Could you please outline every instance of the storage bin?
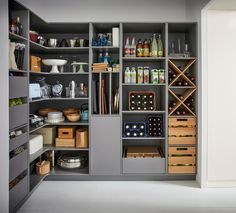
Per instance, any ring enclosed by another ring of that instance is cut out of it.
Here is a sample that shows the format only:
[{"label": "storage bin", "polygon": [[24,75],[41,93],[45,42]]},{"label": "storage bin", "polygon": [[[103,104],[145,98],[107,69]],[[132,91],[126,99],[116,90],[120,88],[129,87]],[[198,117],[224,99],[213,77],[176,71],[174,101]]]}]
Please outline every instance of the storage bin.
[{"label": "storage bin", "polygon": [[28,138],[28,133],[26,132],[22,134],[11,139],[10,139],[9,144],[9,148],[10,150],[8,151],[11,151],[24,144],[28,142],[29,136]]},{"label": "storage bin", "polygon": [[10,130],[28,123],[28,109],[27,104],[21,104],[23,105],[14,106],[9,108],[9,126]]},{"label": "storage bin", "polygon": [[11,159],[10,158],[9,173],[9,182],[10,182],[26,169],[28,168],[28,151],[27,149],[25,150]]},{"label": "storage bin", "polygon": [[174,137],[169,137],[168,139],[169,145],[195,145],[196,143],[196,138],[195,136],[191,137],[180,137],[172,136]]},{"label": "storage bin", "polygon": [[169,127],[195,127],[196,125],[196,118],[188,118],[182,117],[184,118],[170,118],[168,119],[169,123],[168,122]]},{"label": "storage bin", "polygon": [[169,131],[169,136],[196,136],[196,128],[194,127],[169,127],[168,133]]},{"label": "storage bin", "polygon": [[74,138],[72,139],[68,139],[56,138],[56,147],[75,147],[75,139]]},{"label": "storage bin", "polygon": [[37,135],[33,134],[35,135],[30,135],[29,146],[29,154],[31,155],[35,153],[41,149],[43,148],[43,136],[41,135]]},{"label": "storage bin", "polygon": [[9,204],[10,212],[14,210],[14,209],[19,203],[21,201],[25,198],[28,192],[28,179],[27,175],[9,191]]},{"label": "storage bin", "polygon": [[27,97],[28,95],[28,90],[27,77],[20,77],[14,76],[10,76],[9,79],[9,99],[11,99],[21,97]]},{"label": "storage bin", "polygon": [[82,128],[84,129],[78,129],[76,132],[76,148],[88,148],[88,129],[86,128]]},{"label": "storage bin", "polygon": [[75,127],[59,127],[58,130],[58,138],[63,139],[73,139],[75,136]]},{"label": "storage bin", "polygon": [[43,136],[43,144],[48,145],[54,145],[54,144],[56,137],[56,126],[50,126],[48,127],[44,127],[40,129],[35,132],[37,134],[39,134]]},{"label": "storage bin", "polygon": [[123,158],[123,173],[126,174],[144,174],[161,173],[165,173],[165,158]]}]

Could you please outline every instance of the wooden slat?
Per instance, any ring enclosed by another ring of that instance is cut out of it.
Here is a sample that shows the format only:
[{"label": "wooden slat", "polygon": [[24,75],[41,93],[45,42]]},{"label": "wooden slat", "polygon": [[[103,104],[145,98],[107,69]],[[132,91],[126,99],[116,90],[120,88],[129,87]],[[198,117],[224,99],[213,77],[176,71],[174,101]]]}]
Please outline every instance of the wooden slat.
[{"label": "wooden slat", "polygon": [[195,145],[196,143],[196,137],[169,137],[168,140],[169,145]]},{"label": "wooden slat", "polygon": [[196,157],[169,157],[168,159],[168,163],[171,167],[171,165],[182,164],[184,165],[189,164],[195,165],[196,163]]},{"label": "wooden slat", "polygon": [[195,174],[196,170],[196,167],[194,166],[169,166],[168,168],[168,172],[171,174]]},{"label": "wooden slat", "polygon": [[194,127],[169,127],[168,134],[170,136],[195,136],[196,134],[196,128]]},{"label": "wooden slat", "polygon": [[177,155],[190,155],[194,156],[196,153],[196,148],[194,147],[168,147],[168,154],[170,157],[174,155],[174,156]]}]

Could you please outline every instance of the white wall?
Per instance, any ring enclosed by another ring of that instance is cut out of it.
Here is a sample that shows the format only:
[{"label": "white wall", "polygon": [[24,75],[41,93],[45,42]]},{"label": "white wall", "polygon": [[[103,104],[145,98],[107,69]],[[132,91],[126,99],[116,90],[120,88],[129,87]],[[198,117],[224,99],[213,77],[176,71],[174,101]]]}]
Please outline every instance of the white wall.
[{"label": "white wall", "polygon": [[141,21],[146,22],[182,21],[186,21],[185,6],[185,0],[116,0],[39,0],[17,0],[25,5],[38,15],[48,22],[137,22]]},{"label": "white wall", "polygon": [[208,156],[208,186],[236,186],[236,124],[236,112],[235,108],[236,98],[235,87],[236,71],[235,67],[236,53],[236,44],[235,40],[236,36],[236,11],[208,11],[207,20],[208,31],[207,35],[208,63],[208,90],[207,94],[208,98]]},{"label": "white wall", "polygon": [[1,0],[0,3],[0,39],[0,51],[1,49],[0,58],[1,56],[0,63],[0,91],[2,91],[0,97],[0,116],[1,120],[0,135],[0,152],[1,150],[0,159],[0,172],[1,170],[0,179],[0,213],[6,213],[8,212],[9,180],[9,139],[8,135],[9,131],[9,124],[8,119],[9,121],[8,110],[9,112],[8,105],[8,89],[9,87],[8,82],[9,76],[8,78],[9,73],[8,68],[9,63],[8,62],[8,0]]}]

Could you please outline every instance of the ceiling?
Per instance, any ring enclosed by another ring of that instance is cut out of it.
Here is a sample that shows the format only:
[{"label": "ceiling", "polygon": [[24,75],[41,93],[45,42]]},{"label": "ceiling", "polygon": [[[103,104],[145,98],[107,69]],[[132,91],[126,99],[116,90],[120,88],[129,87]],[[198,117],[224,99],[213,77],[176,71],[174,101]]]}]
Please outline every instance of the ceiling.
[{"label": "ceiling", "polygon": [[212,10],[236,10],[236,0],[212,0],[212,4],[209,9]]}]

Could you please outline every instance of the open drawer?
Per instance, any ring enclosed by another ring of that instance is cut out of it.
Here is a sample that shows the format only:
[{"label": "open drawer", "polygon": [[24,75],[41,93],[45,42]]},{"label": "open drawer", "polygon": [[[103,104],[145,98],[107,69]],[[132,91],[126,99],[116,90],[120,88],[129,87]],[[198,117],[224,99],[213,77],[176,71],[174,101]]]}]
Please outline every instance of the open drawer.
[{"label": "open drawer", "polygon": [[165,173],[165,158],[123,158],[123,173],[128,174],[148,174],[161,173]]},{"label": "open drawer", "polygon": [[28,114],[28,109],[27,104],[21,104],[23,105],[14,106],[9,108],[9,128],[12,129],[13,129],[22,125],[28,123],[28,118],[27,120]]},{"label": "open drawer", "polygon": [[22,77],[13,76],[9,77],[9,97],[10,99],[14,98],[23,97],[27,97],[28,95],[27,77]]},{"label": "open drawer", "polygon": [[11,139],[10,138],[9,146],[10,150],[8,151],[11,151],[24,144],[28,142],[29,141],[28,132],[26,132],[21,135],[15,137]]}]

